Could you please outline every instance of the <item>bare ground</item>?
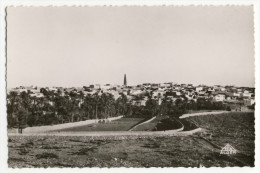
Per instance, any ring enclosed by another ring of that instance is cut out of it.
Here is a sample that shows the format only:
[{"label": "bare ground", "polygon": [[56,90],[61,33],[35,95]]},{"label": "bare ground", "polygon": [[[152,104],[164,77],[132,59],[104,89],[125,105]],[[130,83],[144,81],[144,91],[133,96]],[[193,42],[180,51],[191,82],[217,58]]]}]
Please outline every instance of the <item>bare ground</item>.
[{"label": "bare ground", "polygon": [[[218,166],[253,166],[254,164],[253,160],[254,152],[251,146],[244,149],[242,154],[237,154],[234,156],[224,156],[219,154],[220,150],[199,136],[195,136],[177,137],[158,137],[141,139],[115,140],[93,140],[89,137],[43,137],[29,136],[20,138],[19,136],[13,136],[9,138],[9,167],[197,167],[199,164],[207,167]],[[230,142],[234,139],[229,138],[225,138],[225,142]],[[249,141],[243,144],[246,147]]]},{"label": "bare ground", "polygon": [[[206,131],[189,136],[174,136],[137,138],[120,140],[113,138],[102,139],[85,136],[9,136],[8,144],[9,150],[9,159],[8,161],[9,167],[199,167],[197,166],[214,167],[254,166],[254,151],[255,147],[254,140],[254,114],[233,114],[221,116],[217,115],[187,118],[199,127],[203,127]],[[230,144],[237,150],[237,154],[228,156],[220,154],[220,150],[228,143]]]}]

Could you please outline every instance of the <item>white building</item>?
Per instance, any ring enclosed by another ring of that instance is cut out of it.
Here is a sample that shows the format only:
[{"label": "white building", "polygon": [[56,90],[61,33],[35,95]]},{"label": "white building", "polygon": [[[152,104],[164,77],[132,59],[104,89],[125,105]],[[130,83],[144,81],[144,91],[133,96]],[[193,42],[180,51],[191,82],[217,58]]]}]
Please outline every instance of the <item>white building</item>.
[{"label": "white building", "polygon": [[248,106],[250,106],[254,104],[255,102],[256,101],[252,98],[248,98],[250,99],[244,99],[244,104]]},{"label": "white building", "polygon": [[252,93],[242,93],[243,98],[244,97],[248,97],[251,98]]},{"label": "white building", "polygon": [[196,87],[196,92],[202,91],[203,89],[203,87]]},{"label": "white building", "polygon": [[225,99],[225,95],[223,94],[219,94],[214,97],[215,101],[219,102],[220,101],[224,101]]}]

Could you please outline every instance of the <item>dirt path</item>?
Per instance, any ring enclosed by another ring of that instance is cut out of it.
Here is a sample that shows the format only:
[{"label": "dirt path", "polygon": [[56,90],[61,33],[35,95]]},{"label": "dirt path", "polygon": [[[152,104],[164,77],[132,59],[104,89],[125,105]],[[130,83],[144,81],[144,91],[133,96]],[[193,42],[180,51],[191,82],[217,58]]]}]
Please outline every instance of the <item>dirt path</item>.
[{"label": "dirt path", "polygon": [[194,113],[184,114],[178,118],[180,118],[180,119],[194,116],[198,116],[209,115],[216,115],[226,113],[230,113],[230,111],[217,111],[213,112],[204,112]]},{"label": "dirt path", "polygon": [[131,131],[137,127],[144,124],[148,123],[152,121],[156,118],[156,116],[146,121],[139,124],[137,124],[133,127],[128,130],[129,131]]}]

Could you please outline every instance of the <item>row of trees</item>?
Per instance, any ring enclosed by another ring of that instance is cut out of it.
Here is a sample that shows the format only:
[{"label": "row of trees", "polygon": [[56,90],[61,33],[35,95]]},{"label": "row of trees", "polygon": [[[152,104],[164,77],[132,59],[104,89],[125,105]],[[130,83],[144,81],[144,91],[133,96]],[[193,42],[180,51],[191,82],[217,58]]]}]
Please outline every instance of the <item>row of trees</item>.
[{"label": "row of trees", "polygon": [[57,124],[69,122],[80,121],[90,119],[101,119],[121,115],[128,117],[144,117],[149,118],[155,116],[165,116],[178,117],[189,110],[212,109],[227,109],[222,103],[216,103],[203,99],[199,99],[197,102],[184,100],[179,99],[174,102],[164,99],[159,106],[158,102],[149,96],[145,106],[138,106],[132,105],[127,102],[127,98],[123,93],[118,99],[114,99],[113,95],[106,93],[90,95],[85,95],[81,92],[77,93],[75,92],[71,92],[63,94],[58,89],[58,92],[48,91],[43,88],[40,90],[45,96],[40,98],[34,97],[30,97],[30,93],[22,92],[18,95],[16,92],[10,92],[8,95],[7,111],[8,115],[8,127],[20,127],[46,125]]},{"label": "row of trees", "polygon": [[127,99],[125,95],[122,95],[119,99],[115,100],[111,94],[105,93],[101,95],[95,94],[92,96],[89,95],[85,96],[81,93],[75,93],[73,92],[67,93],[63,97],[60,92],[55,93],[53,92],[41,91],[44,93],[44,97],[39,98],[35,97],[30,97],[29,93],[23,92],[19,95],[15,92],[11,92],[8,96],[7,112],[8,114],[8,123],[9,127],[22,126],[33,126],[44,125],[57,124],[69,122],[80,121],[90,119],[95,119],[106,118],[125,114],[126,104]]},{"label": "row of trees", "polygon": [[186,113],[190,110],[230,110],[230,107],[226,105],[221,102],[215,102],[211,100],[207,100],[203,98],[199,98],[196,102],[193,100],[190,101],[186,100],[178,99],[174,102],[172,101],[168,101],[164,98],[159,106],[156,100],[150,99],[146,102],[146,106],[129,106],[126,112],[127,113],[126,115],[128,116],[143,117],[149,118],[155,116],[167,116],[173,118],[177,118],[182,115]]}]

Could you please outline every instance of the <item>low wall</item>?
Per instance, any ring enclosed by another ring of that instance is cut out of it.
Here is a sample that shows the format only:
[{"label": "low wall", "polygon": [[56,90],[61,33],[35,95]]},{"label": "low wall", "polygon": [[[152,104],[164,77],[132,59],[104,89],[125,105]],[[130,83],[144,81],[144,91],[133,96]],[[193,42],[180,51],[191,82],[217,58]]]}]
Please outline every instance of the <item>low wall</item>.
[{"label": "low wall", "polygon": [[173,136],[186,136],[191,135],[195,133],[199,132],[203,129],[200,128],[189,131],[185,131],[187,132],[180,131],[181,129],[172,130],[164,131],[120,131],[114,132],[110,131],[100,132],[68,132],[64,133],[60,132],[42,133],[34,133],[14,134],[7,134],[10,136],[65,136],[63,137],[70,136],[80,136],[89,137],[93,139],[112,139],[119,140],[128,139],[139,138],[154,137]]},{"label": "low wall", "polygon": [[183,131],[179,132],[179,135],[182,136],[186,136],[191,135],[195,133],[199,132],[203,130],[202,128],[198,128],[188,131]]},{"label": "low wall", "polygon": [[[59,124],[55,125],[43,126],[28,127],[24,129],[23,128],[23,133],[41,133],[50,131],[59,130],[67,128],[69,128],[77,126],[82,126],[96,123],[101,119],[94,119],[90,120],[82,121],[70,123]],[[108,118],[109,121],[111,121],[119,119],[123,117],[124,116],[120,116],[116,117]]]},{"label": "low wall", "polygon": [[197,116],[210,115],[214,115],[226,113],[230,113],[230,111],[218,111],[214,112],[206,112],[196,113],[184,114],[178,118],[181,118],[179,119],[190,117]]}]

